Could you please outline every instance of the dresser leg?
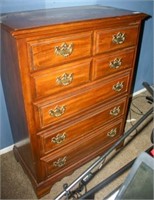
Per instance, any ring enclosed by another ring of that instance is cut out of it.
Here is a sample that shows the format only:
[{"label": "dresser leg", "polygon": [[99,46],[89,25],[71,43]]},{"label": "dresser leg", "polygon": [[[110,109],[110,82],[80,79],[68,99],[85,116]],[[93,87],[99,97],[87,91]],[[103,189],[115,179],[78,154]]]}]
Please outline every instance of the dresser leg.
[{"label": "dresser leg", "polygon": [[40,198],[43,197],[49,193],[50,193],[50,191],[53,185],[48,185],[44,186],[39,186],[35,188],[34,189],[35,193],[39,199]]}]

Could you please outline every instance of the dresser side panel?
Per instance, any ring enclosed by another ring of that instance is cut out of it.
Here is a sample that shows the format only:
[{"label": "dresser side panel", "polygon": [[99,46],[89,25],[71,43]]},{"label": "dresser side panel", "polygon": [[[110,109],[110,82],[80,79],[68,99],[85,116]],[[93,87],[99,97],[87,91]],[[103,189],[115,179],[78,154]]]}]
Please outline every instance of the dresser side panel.
[{"label": "dresser side panel", "polygon": [[35,174],[35,172],[33,164],[33,158],[30,143],[28,132],[26,116],[25,113],[23,96],[22,91],[20,76],[18,65],[18,59],[16,42],[15,40],[9,33],[2,29],[1,33],[2,37],[2,65],[1,70],[2,78],[2,82],[8,113],[10,123],[14,142],[18,150],[18,152],[22,157],[25,163],[27,163],[28,167],[33,174]]}]

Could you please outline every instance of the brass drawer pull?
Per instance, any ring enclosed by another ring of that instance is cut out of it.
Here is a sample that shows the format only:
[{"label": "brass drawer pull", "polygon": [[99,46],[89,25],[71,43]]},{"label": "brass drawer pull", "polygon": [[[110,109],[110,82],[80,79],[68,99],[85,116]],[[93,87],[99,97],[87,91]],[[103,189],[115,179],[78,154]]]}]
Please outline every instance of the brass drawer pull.
[{"label": "brass drawer pull", "polygon": [[111,110],[110,111],[110,115],[115,116],[117,116],[120,112],[120,106],[116,107],[115,107]]},{"label": "brass drawer pull", "polygon": [[124,83],[122,81],[121,83],[120,82],[116,83],[115,85],[113,85],[112,89],[117,92],[119,92],[123,89]]},{"label": "brass drawer pull", "polygon": [[70,44],[64,43],[60,46],[56,46],[55,49],[55,54],[60,55],[64,57],[67,57],[71,55],[73,51],[73,44],[72,43]]},{"label": "brass drawer pull", "polygon": [[58,84],[59,85],[67,86],[68,85],[72,83],[73,79],[73,74],[69,74],[65,73],[60,77],[58,77],[57,76],[56,81]]},{"label": "brass drawer pull", "polygon": [[62,133],[64,134],[59,134],[55,137],[53,137],[51,141],[56,144],[61,144],[66,138],[66,133]]},{"label": "brass drawer pull", "polygon": [[114,60],[109,63],[109,67],[112,68],[116,69],[120,67],[122,64],[121,58],[115,58]]},{"label": "brass drawer pull", "polygon": [[117,128],[113,129],[107,133],[107,136],[112,137],[114,137],[117,133]]},{"label": "brass drawer pull", "polygon": [[61,106],[57,106],[56,108],[52,110],[52,108],[49,112],[49,114],[54,117],[58,117],[62,116],[65,112],[66,108],[65,106],[59,107]]},{"label": "brass drawer pull", "polygon": [[116,44],[120,44],[124,43],[125,39],[126,39],[125,34],[125,33],[118,32],[116,35],[113,35],[112,42]]},{"label": "brass drawer pull", "polygon": [[53,162],[53,166],[56,167],[61,167],[65,165],[67,160],[66,156],[63,158],[59,158],[57,161]]}]

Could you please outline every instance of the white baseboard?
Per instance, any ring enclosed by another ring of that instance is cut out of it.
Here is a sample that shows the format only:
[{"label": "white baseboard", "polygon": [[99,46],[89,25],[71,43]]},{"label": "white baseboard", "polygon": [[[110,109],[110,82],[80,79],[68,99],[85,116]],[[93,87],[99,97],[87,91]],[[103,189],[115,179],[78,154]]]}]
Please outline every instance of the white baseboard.
[{"label": "white baseboard", "polygon": [[141,93],[145,92],[146,90],[146,88],[142,88],[144,89],[138,90],[138,91],[133,93],[132,95],[133,97],[140,94]]},{"label": "white baseboard", "polygon": [[15,145],[11,145],[7,147],[0,150],[0,155],[7,153],[8,153],[8,152],[13,150],[13,146]]}]

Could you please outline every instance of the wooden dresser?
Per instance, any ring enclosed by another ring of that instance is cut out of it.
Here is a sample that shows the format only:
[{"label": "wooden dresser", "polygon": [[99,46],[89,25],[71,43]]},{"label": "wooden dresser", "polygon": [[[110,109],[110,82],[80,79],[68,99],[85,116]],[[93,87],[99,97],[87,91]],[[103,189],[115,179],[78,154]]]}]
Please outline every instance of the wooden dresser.
[{"label": "wooden dresser", "polygon": [[2,80],[11,127],[15,144],[14,149],[15,157],[21,164],[31,181],[37,196],[40,197],[48,193],[55,182],[70,174],[76,169],[88,161],[101,154],[115,143],[123,133],[125,124],[131,91],[136,59],[141,23],[148,16],[145,14],[107,7],[93,6],[85,6],[81,7],[61,8],[9,14],[3,17],[1,26],[2,30]]}]

